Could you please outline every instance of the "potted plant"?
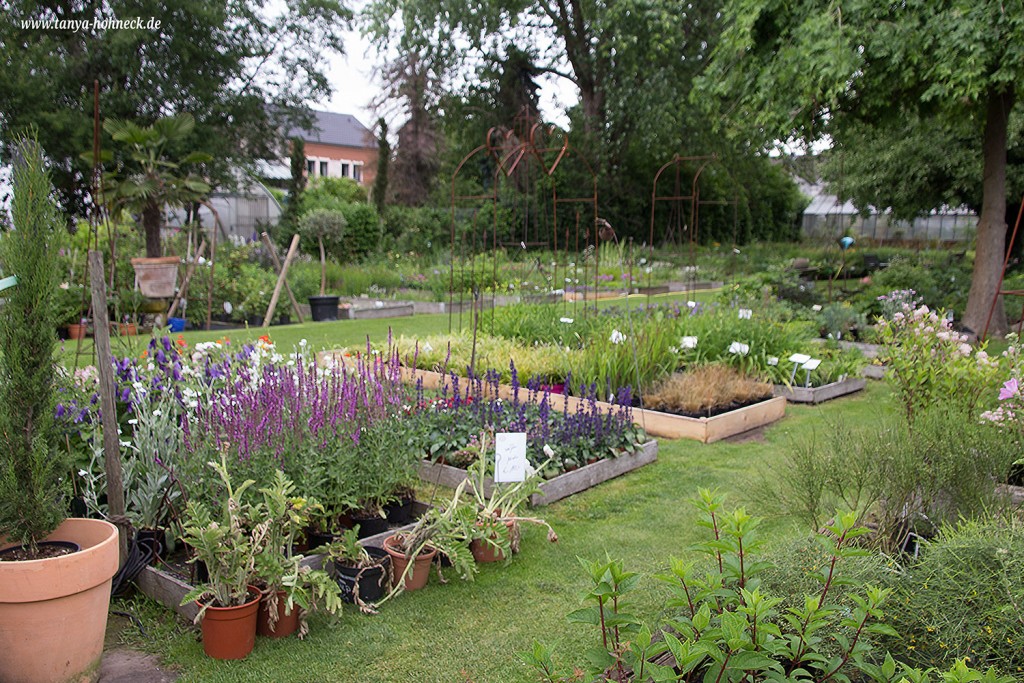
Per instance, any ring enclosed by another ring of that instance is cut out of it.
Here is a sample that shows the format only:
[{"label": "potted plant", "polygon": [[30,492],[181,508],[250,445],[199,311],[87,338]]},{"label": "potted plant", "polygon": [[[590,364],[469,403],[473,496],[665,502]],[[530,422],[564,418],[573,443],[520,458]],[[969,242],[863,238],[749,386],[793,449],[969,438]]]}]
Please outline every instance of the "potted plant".
[{"label": "potted plant", "polygon": [[477,563],[489,563],[510,559],[511,554],[519,551],[519,523],[532,523],[547,527],[549,541],[557,542],[557,534],[545,520],[535,517],[520,516],[519,511],[534,493],[540,492],[541,472],[555,460],[555,452],[548,446],[543,447],[548,459],[519,482],[494,483],[489,494],[487,492],[488,474],[493,474],[493,464],[488,465],[488,434],[482,431],[480,439],[480,454],[467,469],[467,482],[475,517],[473,524],[470,528],[470,550]]},{"label": "potted plant", "polygon": [[84,315],[83,305],[84,301],[83,286],[73,284],[63,283],[58,287],[56,302],[57,306],[56,311],[57,327],[66,327],[68,340],[76,340],[85,338],[87,327],[87,321]]},{"label": "potted plant", "polygon": [[308,524],[310,512],[319,508],[318,504],[294,495],[295,485],[279,470],[275,470],[272,486],[260,489],[264,502],[254,510],[252,521],[255,533],[260,535],[262,547],[256,558],[256,583],[263,591],[257,623],[257,634],[272,637],[285,637],[295,632],[302,638],[309,631],[304,616],[312,608],[317,599],[322,599],[328,612],[335,613],[341,608],[341,595],[339,587],[325,571],[302,566],[303,556],[294,552],[296,538]]},{"label": "potted plant", "polygon": [[134,336],[138,333],[137,325],[140,311],[144,304],[146,299],[141,292],[132,288],[121,288],[112,299],[114,311],[114,320],[118,321],[118,330],[121,336]]},{"label": "potted plant", "polygon": [[[118,530],[110,522],[93,519],[66,519],[68,462],[53,422],[55,300],[60,275],[55,254],[63,224],[52,198],[52,188],[37,141],[22,138],[13,145],[13,223],[16,229],[0,234],[0,260],[7,275],[17,275],[18,284],[4,291],[5,303],[0,308],[0,431],[5,434],[0,462],[0,550],[6,550],[0,564],[0,672],[16,672],[20,680],[36,683],[84,679],[98,670],[102,654],[112,577],[118,569]],[[49,557],[41,544],[50,541],[66,541],[78,546],[77,552]]]},{"label": "potted plant", "polygon": [[[411,490],[418,477],[418,457],[407,448],[405,432],[394,419],[379,418],[360,430],[358,445],[346,455],[350,462],[348,476],[355,485],[358,502],[357,508],[352,514],[352,523],[360,525],[360,532],[363,538],[385,532],[388,528],[388,508],[394,506],[393,517],[405,514],[406,520],[411,514]],[[400,510],[406,500],[406,510]]]},{"label": "potted plant", "polygon": [[474,518],[470,509],[457,503],[465,488],[465,480],[456,490],[451,505],[444,507],[432,507],[420,518],[411,530],[396,533],[384,539],[383,548],[391,558],[392,568],[392,590],[385,600],[402,591],[419,590],[425,586],[429,577],[429,569],[435,557],[440,553],[447,557],[460,577],[471,581],[476,569],[469,547],[470,535],[468,529],[472,526]]},{"label": "potted plant", "polygon": [[183,523],[183,540],[193,551],[192,563],[203,562],[207,570],[207,581],[198,584],[183,597],[181,605],[194,601],[200,606],[194,623],[201,623],[204,650],[208,656],[219,659],[244,659],[254,647],[258,612],[261,593],[252,583],[256,566],[256,557],[262,548],[262,539],[247,529],[249,511],[242,501],[242,494],[255,483],[249,479],[236,488],[232,484],[227,470],[226,457],[222,454],[220,463],[208,463],[216,472],[226,490],[221,513],[216,519],[204,503],[191,499],[187,506]]},{"label": "potted plant", "polygon": [[381,548],[359,544],[358,528],[346,531],[333,543],[327,549],[331,569],[340,588],[343,600],[356,604],[365,612],[373,612],[372,604],[382,599],[390,587],[390,576],[391,563],[389,554]]},{"label": "potted plant", "polygon": [[309,296],[312,317],[314,321],[337,321],[339,297],[326,295],[326,255],[325,242],[330,246],[335,247],[339,246],[347,224],[344,214],[340,211],[327,209],[315,209],[302,216],[297,225],[300,236],[308,240],[314,241],[318,244],[321,269],[321,278],[319,296]]}]

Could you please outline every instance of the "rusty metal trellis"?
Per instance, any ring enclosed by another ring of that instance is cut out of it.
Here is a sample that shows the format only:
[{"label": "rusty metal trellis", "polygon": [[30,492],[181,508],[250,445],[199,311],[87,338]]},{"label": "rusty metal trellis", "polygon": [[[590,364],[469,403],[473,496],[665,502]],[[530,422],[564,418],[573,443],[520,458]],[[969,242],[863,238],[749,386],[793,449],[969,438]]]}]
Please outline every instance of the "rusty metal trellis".
[{"label": "rusty metal trellis", "polygon": [[[595,255],[593,272],[595,292],[598,283],[599,265],[598,195],[596,174],[587,159],[571,145],[568,134],[555,126],[536,121],[527,109],[517,116],[514,128],[496,127],[489,129],[482,143],[462,159],[453,173],[451,183],[450,263],[448,309],[450,331],[463,328],[466,264],[467,251],[469,271],[475,279],[477,254],[488,247],[492,254],[492,282],[497,282],[497,251],[508,247],[519,248],[524,255],[528,250],[549,247],[554,254],[549,280],[554,283],[579,281],[568,277],[570,266],[578,275],[578,263],[584,263],[583,283],[589,278],[589,265],[582,255],[569,262],[569,254],[579,251],[581,236],[587,253],[592,248]],[[499,242],[499,210],[503,208],[503,198],[522,202],[521,231],[518,239]],[[589,177],[590,192],[572,196],[560,196],[555,175],[569,163],[577,164],[582,177]],[[482,193],[461,194],[458,187],[474,160],[489,172],[489,188],[485,182]],[[475,364],[475,335],[484,305],[483,294],[474,283],[471,309],[474,344],[472,359]],[[470,235],[460,236],[457,229],[460,207],[475,204]],[[477,224],[488,205],[491,211],[490,235]],[[590,211],[589,219],[581,226],[581,211]],[[496,304],[497,291],[492,291],[491,308]],[[578,297],[573,297],[573,311],[577,310]],[[537,189],[539,183],[550,187],[543,191]],[[539,275],[543,269],[538,259],[537,268]],[[562,296],[563,307],[570,297]],[[566,288],[552,287],[555,292]],[[457,274],[461,280],[456,288]]]}]

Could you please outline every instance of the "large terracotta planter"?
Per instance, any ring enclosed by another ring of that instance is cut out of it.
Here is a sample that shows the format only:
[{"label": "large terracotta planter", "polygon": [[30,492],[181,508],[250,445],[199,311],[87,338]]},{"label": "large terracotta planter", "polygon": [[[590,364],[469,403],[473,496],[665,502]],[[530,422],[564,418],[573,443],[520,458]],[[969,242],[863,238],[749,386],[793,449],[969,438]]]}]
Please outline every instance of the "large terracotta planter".
[{"label": "large terracotta planter", "polygon": [[[427,552],[421,553],[414,561],[413,569],[405,581],[404,590],[411,591],[423,588],[426,584],[429,577],[430,565],[437,553],[436,549],[430,548]],[[398,549],[398,544],[394,535],[384,539],[383,548],[391,558],[392,564],[392,587],[398,586],[409,564],[404,552]]]},{"label": "large terracotta planter", "polygon": [[289,636],[297,631],[299,623],[299,608],[298,604],[293,605],[291,611],[286,614],[286,593],[282,591],[277,591],[276,607],[277,617],[272,630],[270,623],[271,608],[268,595],[264,595],[260,601],[257,625],[257,635],[274,638],[281,638]]},{"label": "large terracotta planter", "polygon": [[67,326],[68,332],[68,340],[78,340],[85,339],[87,331],[87,325],[83,324],[70,324]]},{"label": "large terracotta planter", "polygon": [[244,659],[254,648],[261,594],[256,588],[250,587],[250,601],[241,606],[225,607],[208,607],[203,615],[201,626],[204,652],[211,658],[226,660]]},{"label": "large terracotta planter", "polygon": [[144,296],[151,298],[166,298],[173,297],[175,293],[177,275],[181,259],[175,256],[167,257],[145,258],[132,258],[131,262],[134,269],[140,290]]},{"label": "large terracotta planter", "polygon": [[6,683],[94,682],[98,679],[106,626],[112,578],[118,568],[118,532],[115,526],[105,521],[89,519],[67,519],[46,539],[72,541],[82,547],[79,552],[59,557],[32,561],[0,562],[0,679]]}]

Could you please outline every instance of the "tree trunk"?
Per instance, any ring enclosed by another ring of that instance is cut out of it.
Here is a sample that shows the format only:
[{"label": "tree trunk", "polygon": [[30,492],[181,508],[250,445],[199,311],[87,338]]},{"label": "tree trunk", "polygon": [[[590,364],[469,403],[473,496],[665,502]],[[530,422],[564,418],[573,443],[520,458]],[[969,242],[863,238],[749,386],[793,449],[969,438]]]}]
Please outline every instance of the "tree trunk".
[{"label": "tree trunk", "polygon": [[[983,144],[983,188],[982,209],[977,226],[976,252],[970,291],[963,324],[980,335],[984,332],[989,315],[999,284],[1006,246],[1006,179],[1008,119],[1014,103],[1013,89],[1005,92],[993,92],[989,94]],[[1000,296],[988,325],[988,335],[1003,336],[1008,330],[1007,320]]]},{"label": "tree trunk", "polygon": [[326,292],[326,261],[325,250],[322,237],[318,237],[318,241],[320,257],[321,269],[320,296],[325,296]]},{"label": "tree trunk", "polygon": [[160,206],[155,204],[147,204],[142,211],[142,220],[145,237],[146,257],[162,257],[161,236],[162,218]]}]

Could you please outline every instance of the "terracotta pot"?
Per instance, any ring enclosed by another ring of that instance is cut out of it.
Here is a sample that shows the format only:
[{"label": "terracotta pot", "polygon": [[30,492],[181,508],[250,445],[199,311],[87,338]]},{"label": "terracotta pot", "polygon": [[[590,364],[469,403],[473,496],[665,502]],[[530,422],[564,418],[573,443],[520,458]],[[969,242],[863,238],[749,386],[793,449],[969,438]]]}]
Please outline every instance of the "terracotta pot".
[{"label": "terracotta pot", "polygon": [[241,606],[227,607],[208,607],[203,616],[201,626],[204,652],[211,658],[226,660],[244,659],[254,648],[261,593],[254,587],[250,587],[250,601]]},{"label": "terracotta pot", "polygon": [[120,336],[135,336],[138,334],[137,325],[134,323],[119,323],[118,328]]},{"label": "terracotta pot", "polygon": [[167,257],[135,258],[131,259],[140,290],[144,296],[152,298],[166,298],[173,297],[175,293],[178,268],[181,262],[181,258],[174,256]]},{"label": "terracotta pot", "polygon": [[286,593],[282,591],[277,591],[276,609],[277,619],[272,630],[270,623],[270,606],[268,594],[264,594],[260,602],[257,623],[257,635],[266,637],[281,638],[291,635],[298,629],[299,621],[299,607],[296,603],[286,615]]},{"label": "terracotta pot", "polygon": [[86,338],[87,325],[79,324],[70,324],[67,326],[68,332],[68,340],[80,340]]},{"label": "terracotta pot", "polygon": [[[413,569],[405,581],[404,590],[409,591],[418,590],[425,586],[429,577],[430,565],[437,553],[436,549],[430,548],[425,552],[421,553],[414,561]],[[392,566],[392,586],[396,587],[400,582],[408,564],[405,554],[400,550],[395,536],[390,536],[383,541],[383,549],[391,556]]]},{"label": "terracotta pot", "polygon": [[[90,519],[67,519],[46,540],[70,540],[82,547],[79,552],[59,557],[28,561],[0,562],[0,659],[0,678],[6,683],[92,682],[98,679],[104,640],[112,578],[118,570],[118,529],[106,521]],[[7,547],[11,545],[0,540],[0,545]]]},{"label": "terracotta pot", "polygon": [[[478,539],[473,539],[470,544],[470,549],[476,562],[479,563],[490,563],[502,561],[505,559],[503,551]],[[511,520],[505,522],[509,534],[511,535],[516,522]],[[497,539],[492,534],[492,539]]]}]

